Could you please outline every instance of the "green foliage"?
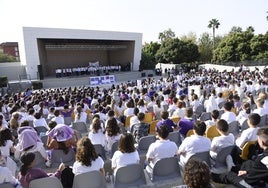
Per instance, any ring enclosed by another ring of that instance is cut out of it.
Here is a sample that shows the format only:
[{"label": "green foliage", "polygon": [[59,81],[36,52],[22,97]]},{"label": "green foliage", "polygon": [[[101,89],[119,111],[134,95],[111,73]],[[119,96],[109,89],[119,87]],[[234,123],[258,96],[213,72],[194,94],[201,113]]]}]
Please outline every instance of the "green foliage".
[{"label": "green foliage", "polygon": [[215,51],[213,59],[219,62],[224,62],[233,61],[231,62],[241,61],[254,60],[267,59],[268,57],[268,51],[267,53],[268,45],[268,32],[264,35],[260,34],[255,36],[254,33],[254,28],[250,26],[244,31],[240,31],[239,27],[237,30],[234,26],[227,36],[222,39],[217,48]]},{"label": "green foliage", "polygon": [[268,59],[268,32],[264,35],[260,34],[252,38],[250,46],[251,50],[252,58],[253,60]]},{"label": "green foliage", "polygon": [[240,27],[234,26],[230,29],[232,30],[228,33],[231,34],[238,33],[242,33],[242,28]]},{"label": "green foliage", "polygon": [[194,45],[191,41],[181,41],[180,39],[176,38],[169,38],[162,43],[159,50],[158,50],[156,54],[156,58],[157,62],[163,63],[167,63],[178,64],[185,62],[192,62],[197,60],[199,56],[198,47],[195,43]]},{"label": "green foliage", "polygon": [[176,36],[174,32],[169,28],[169,29],[159,33],[159,37],[158,38],[162,44],[165,40],[175,38],[175,36]]},{"label": "green foliage", "polygon": [[197,43],[196,40],[197,42],[197,38],[196,33],[192,32],[190,32],[186,35],[182,35],[180,38],[180,40],[185,41],[189,41],[195,44]]},{"label": "green foliage", "polygon": [[219,20],[218,20],[214,18],[215,19],[210,20],[209,23],[208,28],[218,29],[219,25],[220,25]]},{"label": "green foliage", "polygon": [[15,57],[4,54],[0,52],[0,63],[7,62],[16,62],[17,61]]},{"label": "green foliage", "polygon": [[[190,32],[186,35],[182,35],[179,39],[171,29],[166,30],[163,32],[159,33],[159,38],[162,43],[154,42],[147,43],[143,46],[142,53],[142,59],[140,64],[142,69],[154,68],[156,63],[170,63],[177,64],[195,62],[197,61],[202,62],[210,62],[212,61],[216,63],[250,61],[266,62],[264,61],[268,59],[268,33],[256,35],[254,33],[254,28],[250,25],[244,32],[241,27],[234,26],[226,36],[215,36],[215,30],[213,34],[213,38],[207,33],[203,33],[197,41],[195,33]],[[208,26],[217,30],[220,24],[218,20],[212,19]]]},{"label": "green foliage", "polygon": [[149,43],[145,43],[147,44],[143,45],[142,52],[141,62],[140,65],[140,69],[153,69],[155,67],[156,63],[156,61],[155,56],[157,52],[160,47],[160,44],[156,42],[151,42]]},{"label": "green foliage", "polygon": [[210,20],[209,23],[208,28],[212,28],[213,30],[213,49],[215,49],[215,29],[218,29],[220,24],[219,21],[220,20],[218,20],[214,18],[215,19]]},{"label": "green foliage", "polygon": [[199,39],[198,41],[198,45],[199,55],[200,53],[199,61],[204,62],[210,62],[212,58],[213,45],[213,41],[210,38],[209,33],[203,33]]}]

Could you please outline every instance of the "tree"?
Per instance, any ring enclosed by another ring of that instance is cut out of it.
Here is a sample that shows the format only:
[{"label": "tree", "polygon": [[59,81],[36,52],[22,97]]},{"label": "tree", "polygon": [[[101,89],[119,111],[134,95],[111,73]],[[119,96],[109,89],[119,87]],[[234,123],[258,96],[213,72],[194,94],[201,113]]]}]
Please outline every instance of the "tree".
[{"label": "tree", "polygon": [[235,62],[239,61],[256,60],[268,59],[268,51],[267,53],[268,45],[268,32],[264,35],[260,34],[255,36],[254,33],[254,28],[250,25],[245,31],[237,32],[231,32],[226,36],[222,39],[217,48],[215,49],[214,58],[221,62],[228,62],[230,61]]},{"label": "tree", "polygon": [[215,29],[219,29],[218,28],[220,24],[218,20],[214,18],[215,19],[210,20],[209,23],[208,28],[212,28],[213,32],[213,51],[215,48]]},{"label": "tree", "polygon": [[268,51],[267,53],[268,45],[268,31],[265,35],[261,34],[258,35],[253,37],[250,45],[251,49],[252,59],[255,60],[268,59]]},{"label": "tree", "polygon": [[237,28],[237,26],[233,26],[231,29],[231,32],[230,30],[229,34],[238,33],[242,33],[242,28],[238,26]]},{"label": "tree", "polygon": [[159,33],[158,39],[160,40],[160,43],[162,43],[166,40],[171,38],[175,38],[175,36],[176,36],[174,32],[169,28],[169,29]]},{"label": "tree", "polygon": [[3,62],[1,63],[10,62],[16,62],[17,61],[15,57],[5,54],[0,52],[0,63]]},{"label": "tree", "polygon": [[196,33],[192,32],[190,32],[186,35],[182,35],[180,38],[180,40],[185,41],[189,41],[195,44],[197,43],[196,40],[197,42],[197,38]]},{"label": "tree", "polygon": [[183,41],[178,38],[169,38],[162,43],[159,49],[156,54],[156,58],[157,62],[161,63],[165,63],[180,64],[186,62],[190,62],[197,61],[199,56],[198,47],[198,46],[190,41]]},{"label": "tree", "polygon": [[203,33],[200,37],[198,41],[198,45],[199,55],[200,53],[199,61],[204,62],[210,62],[212,58],[213,42],[209,36],[209,33]]},{"label": "tree", "polygon": [[140,65],[140,69],[151,69],[155,67],[156,61],[155,56],[157,52],[160,47],[160,44],[156,42],[151,42],[149,43],[145,43],[143,46],[142,51],[142,55]]}]

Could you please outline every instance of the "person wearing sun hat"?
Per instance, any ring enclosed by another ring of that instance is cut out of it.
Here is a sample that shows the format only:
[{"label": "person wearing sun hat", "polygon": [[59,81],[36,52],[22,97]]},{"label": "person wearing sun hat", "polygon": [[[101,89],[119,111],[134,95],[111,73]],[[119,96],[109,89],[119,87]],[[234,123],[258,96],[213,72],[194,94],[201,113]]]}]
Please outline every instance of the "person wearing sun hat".
[{"label": "person wearing sun hat", "polygon": [[47,148],[50,149],[61,149],[65,152],[68,152],[69,148],[72,147],[76,147],[76,143],[78,139],[77,132],[75,131],[67,125],[63,124],[59,124],[57,125],[49,131],[48,135]]},{"label": "person wearing sun hat", "polygon": [[20,130],[18,136],[18,143],[15,147],[15,151],[14,156],[16,159],[19,159],[22,154],[26,152],[39,152],[45,160],[47,158],[47,154],[43,144],[36,132],[35,130],[27,126],[28,127],[24,126],[26,127],[21,127],[25,129],[22,129]]}]

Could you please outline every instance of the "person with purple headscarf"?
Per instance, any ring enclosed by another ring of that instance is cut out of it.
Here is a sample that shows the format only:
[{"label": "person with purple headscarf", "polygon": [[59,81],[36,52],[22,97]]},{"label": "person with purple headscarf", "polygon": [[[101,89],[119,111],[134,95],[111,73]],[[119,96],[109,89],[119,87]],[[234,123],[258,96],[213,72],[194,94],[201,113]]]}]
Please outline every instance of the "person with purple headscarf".
[{"label": "person with purple headscarf", "polygon": [[18,143],[15,147],[15,151],[14,155],[16,159],[19,159],[20,157],[23,153],[32,152],[40,152],[43,158],[47,159],[47,154],[42,142],[34,129],[29,127],[20,127],[22,128],[18,130],[18,138],[19,142]]},{"label": "person with purple headscarf", "polygon": [[67,125],[63,124],[59,124],[57,125],[49,131],[48,135],[47,148],[50,149],[61,149],[65,152],[68,153],[69,148],[73,146],[74,147],[76,147],[76,143],[78,139],[77,132],[75,131]]}]

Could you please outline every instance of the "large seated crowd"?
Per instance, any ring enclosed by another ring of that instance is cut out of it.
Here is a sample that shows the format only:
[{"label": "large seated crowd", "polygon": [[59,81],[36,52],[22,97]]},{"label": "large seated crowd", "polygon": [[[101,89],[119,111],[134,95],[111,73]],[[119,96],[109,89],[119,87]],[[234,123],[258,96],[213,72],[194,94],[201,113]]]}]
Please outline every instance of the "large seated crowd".
[{"label": "large seated crowd", "polygon": [[[257,69],[253,71],[242,69],[236,72],[200,69],[186,73],[178,71],[178,75],[174,75],[158,80],[151,78],[144,79],[139,86],[134,82],[121,83],[108,88],[94,87],[79,87],[35,90],[29,89],[23,92],[2,96],[0,102],[0,162],[0,185],[8,181],[15,187],[30,187],[33,180],[50,176],[54,176],[60,179],[64,187],[68,187],[65,174],[74,178],[74,187],[79,187],[75,179],[81,174],[96,171],[100,172],[107,182],[119,172],[121,168],[130,166],[134,164],[140,164],[149,177],[153,177],[154,169],[157,163],[163,159],[175,157],[180,168],[180,175],[185,180],[180,183],[190,187],[214,187],[213,183],[233,184],[237,187],[266,187],[268,182],[268,96],[267,92],[268,81],[264,73]],[[229,147],[233,149],[224,153],[223,163],[219,167],[218,162],[222,150]],[[204,153],[210,157],[208,161],[200,163],[199,153]],[[56,167],[55,173],[47,175],[46,171]]]}]

